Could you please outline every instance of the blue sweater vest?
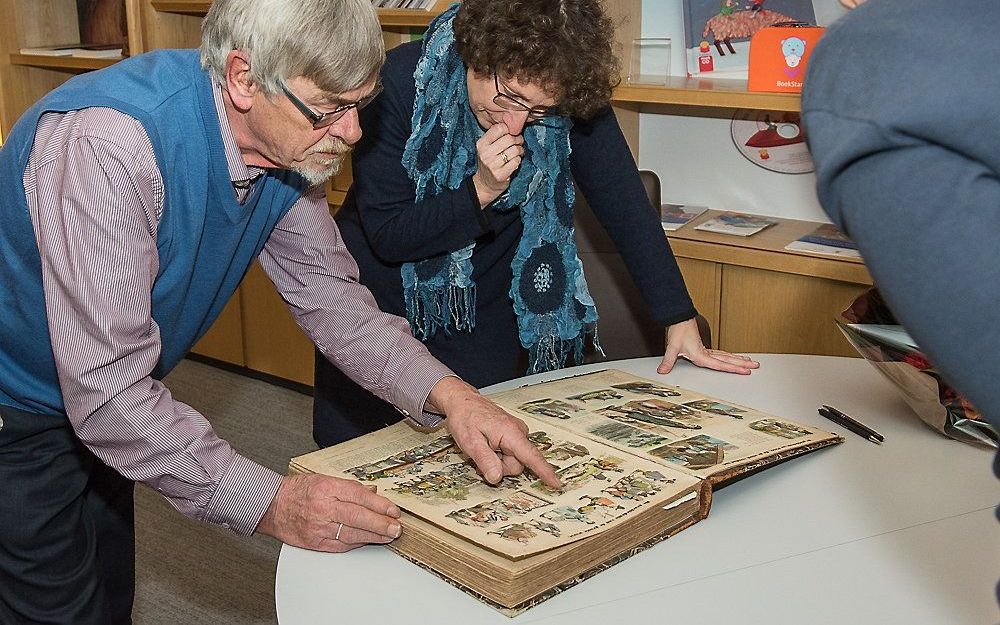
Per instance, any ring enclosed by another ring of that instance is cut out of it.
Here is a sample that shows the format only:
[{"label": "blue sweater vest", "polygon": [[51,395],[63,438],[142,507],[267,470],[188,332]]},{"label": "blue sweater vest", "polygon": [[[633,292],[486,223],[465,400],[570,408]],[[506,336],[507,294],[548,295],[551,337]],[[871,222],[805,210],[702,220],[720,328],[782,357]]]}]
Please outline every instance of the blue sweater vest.
[{"label": "blue sweater vest", "polygon": [[152,376],[158,380],[168,373],[217,318],[276,224],[308,187],[302,176],[286,170],[271,170],[256,182],[253,193],[242,206],[237,202],[226,162],[210,77],[200,68],[196,50],[166,50],[146,54],[117,63],[106,69],[75,77],[39,101],[19,119],[0,153],[0,318],[0,404],[32,412],[59,414],[64,411],[48,330],[39,254],[26,204],[23,176],[40,116],[49,111],[62,112],[96,106],[112,108],[138,119],[149,135],[164,183],[164,204],[156,240],[160,266],[150,295],[152,315],[159,328],[163,350]]}]

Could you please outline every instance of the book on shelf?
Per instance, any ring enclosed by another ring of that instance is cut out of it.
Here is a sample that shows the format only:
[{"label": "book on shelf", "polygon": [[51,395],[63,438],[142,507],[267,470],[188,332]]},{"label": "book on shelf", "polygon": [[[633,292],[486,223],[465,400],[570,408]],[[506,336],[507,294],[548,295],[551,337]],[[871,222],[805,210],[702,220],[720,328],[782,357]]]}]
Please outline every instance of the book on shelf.
[{"label": "book on shelf", "polygon": [[714,218],[704,222],[695,227],[696,230],[739,236],[750,236],[778,223],[777,220],[763,216],[743,213],[728,212],[721,214]]},{"label": "book on shelf", "polygon": [[505,478],[496,486],[487,485],[445,432],[418,432],[403,423],[291,460],[290,473],[323,473],[370,484],[401,508],[403,532],[389,548],[507,615],[519,613],[706,518],[711,504],[713,487],[799,455],[840,442],[840,436],[743,406],[617,370],[604,370],[492,394],[489,398],[526,422],[530,439],[556,469],[564,488],[554,491],[529,474]]},{"label": "book on shelf", "polygon": [[816,23],[815,12],[812,0],[683,0],[684,39],[688,76],[694,76],[747,79],[750,38],[760,29],[784,22],[799,22]]},{"label": "book on shelf", "polygon": [[76,43],[74,44],[62,44],[51,46],[20,48],[19,53],[26,55],[54,56],[65,57],[70,56],[84,58],[116,58],[122,55],[122,44],[86,44]]},{"label": "book on shelf", "polygon": [[63,44],[51,46],[29,47],[20,48],[19,53],[25,55],[54,56],[71,56],[75,50],[78,50],[81,44]]},{"label": "book on shelf", "polygon": [[856,244],[845,235],[833,224],[822,224],[813,231],[786,245],[784,249],[794,251],[841,257],[860,258],[860,253]]},{"label": "book on shelf", "polygon": [[675,231],[684,225],[697,217],[706,211],[708,207],[671,203],[663,203],[660,208],[660,219],[662,227],[664,231]]},{"label": "book on shelf", "polygon": [[75,51],[72,55],[73,57],[84,58],[118,58],[123,56],[123,48],[119,45],[109,45],[106,49],[84,48]]}]

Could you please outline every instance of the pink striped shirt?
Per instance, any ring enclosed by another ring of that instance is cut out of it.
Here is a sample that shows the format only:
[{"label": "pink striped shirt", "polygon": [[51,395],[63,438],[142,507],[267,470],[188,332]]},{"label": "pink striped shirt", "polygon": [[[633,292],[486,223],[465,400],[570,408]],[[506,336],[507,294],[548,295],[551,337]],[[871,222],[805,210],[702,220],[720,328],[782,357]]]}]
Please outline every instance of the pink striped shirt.
[{"label": "pink striped shirt", "polygon": [[[41,259],[48,325],[66,412],[79,439],[100,459],[129,479],[145,483],[160,492],[183,514],[246,534],[252,533],[279,488],[282,476],[236,453],[227,442],[218,438],[207,419],[190,406],[173,399],[167,387],[149,376],[160,356],[159,328],[151,316],[151,291],[159,267],[156,236],[164,198],[163,183],[148,136],[139,121],[110,108],[89,108],[62,114],[49,112],[40,119],[23,181]],[[439,419],[421,411],[432,386],[451,373],[410,335],[406,321],[380,311],[368,290],[358,283],[358,270],[330,216],[322,187],[302,197],[276,226],[258,259],[286,302],[296,321],[324,353],[354,380],[426,425]],[[215,96],[229,169],[237,197],[243,202],[263,169],[245,166],[227,120],[221,92],[217,86]]]}]

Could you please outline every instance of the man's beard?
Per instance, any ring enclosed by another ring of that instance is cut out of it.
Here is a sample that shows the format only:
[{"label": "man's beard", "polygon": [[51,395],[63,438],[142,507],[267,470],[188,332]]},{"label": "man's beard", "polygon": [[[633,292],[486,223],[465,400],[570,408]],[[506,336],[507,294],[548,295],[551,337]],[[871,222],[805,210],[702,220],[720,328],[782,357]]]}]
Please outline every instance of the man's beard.
[{"label": "man's beard", "polygon": [[[303,160],[293,165],[292,170],[303,176],[311,185],[316,186],[324,183],[339,172],[345,158],[350,154],[352,147],[340,138],[329,136],[308,150]],[[318,155],[311,158],[312,155]]]}]

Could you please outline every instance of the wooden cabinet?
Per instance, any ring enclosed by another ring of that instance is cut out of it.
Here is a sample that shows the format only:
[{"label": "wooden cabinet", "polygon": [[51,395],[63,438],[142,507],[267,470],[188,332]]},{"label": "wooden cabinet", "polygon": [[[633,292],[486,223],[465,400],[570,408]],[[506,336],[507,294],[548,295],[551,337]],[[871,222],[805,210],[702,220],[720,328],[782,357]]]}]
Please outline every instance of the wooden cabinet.
[{"label": "wooden cabinet", "polygon": [[710,211],[668,236],[696,306],[709,321],[716,346],[727,351],[793,353],[856,356],[856,352],[841,335],[833,320],[859,294],[872,285],[872,280],[861,260],[820,256],[784,250],[784,246],[819,226],[815,222],[785,219],[757,234],[747,238],[697,231],[695,225],[718,215],[720,211]]}]

